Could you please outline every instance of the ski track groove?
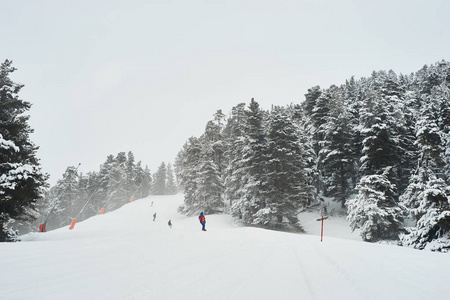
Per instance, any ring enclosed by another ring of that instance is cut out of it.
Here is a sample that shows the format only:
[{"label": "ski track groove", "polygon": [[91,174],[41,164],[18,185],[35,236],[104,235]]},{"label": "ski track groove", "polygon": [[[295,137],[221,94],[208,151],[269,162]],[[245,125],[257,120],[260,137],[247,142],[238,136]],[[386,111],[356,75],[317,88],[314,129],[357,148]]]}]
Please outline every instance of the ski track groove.
[{"label": "ski track groove", "polygon": [[[353,289],[358,295],[358,299],[367,299],[369,300],[373,298],[371,297],[370,297],[365,293],[362,292],[359,285],[356,283],[355,279],[332,258],[325,254],[323,252],[316,244],[311,245],[315,251],[311,251],[311,253],[315,253],[318,257],[322,258],[328,262],[326,265],[332,267],[337,272],[334,272],[342,275],[344,276],[340,278],[346,279],[344,280],[349,283],[349,285],[353,287]],[[320,261],[322,260],[317,260]]]},{"label": "ski track groove", "polygon": [[293,245],[291,245],[289,246],[297,262],[297,264],[303,276],[305,285],[306,285],[308,292],[309,296],[310,294],[310,299],[316,299],[315,293],[313,293],[313,289],[308,279],[308,275],[305,271],[303,266],[304,266],[299,257],[297,251],[296,252]]},{"label": "ski track groove", "polygon": [[[274,255],[274,250],[273,247],[269,255],[263,260],[262,259],[258,265],[258,268],[254,268],[256,269],[241,283],[240,283],[239,287],[235,289],[234,293],[231,294],[229,300],[238,299],[242,299],[242,291],[248,284],[250,282],[255,278],[257,274],[261,274],[262,272],[260,271],[264,270],[267,265],[267,263]],[[258,297],[254,298],[254,297],[246,299],[254,299],[256,300],[261,298]]]}]

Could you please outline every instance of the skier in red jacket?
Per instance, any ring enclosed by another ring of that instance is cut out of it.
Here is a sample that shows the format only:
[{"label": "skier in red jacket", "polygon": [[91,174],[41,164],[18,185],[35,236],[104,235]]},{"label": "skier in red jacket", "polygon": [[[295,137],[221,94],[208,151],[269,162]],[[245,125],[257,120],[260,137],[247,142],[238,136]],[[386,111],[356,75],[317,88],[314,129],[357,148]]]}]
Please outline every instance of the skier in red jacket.
[{"label": "skier in red jacket", "polygon": [[203,211],[202,211],[199,216],[199,220],[202,225],[202,230],[205,231],[206,231],[205,226],[206,222],[205,215],[204,217]]}]

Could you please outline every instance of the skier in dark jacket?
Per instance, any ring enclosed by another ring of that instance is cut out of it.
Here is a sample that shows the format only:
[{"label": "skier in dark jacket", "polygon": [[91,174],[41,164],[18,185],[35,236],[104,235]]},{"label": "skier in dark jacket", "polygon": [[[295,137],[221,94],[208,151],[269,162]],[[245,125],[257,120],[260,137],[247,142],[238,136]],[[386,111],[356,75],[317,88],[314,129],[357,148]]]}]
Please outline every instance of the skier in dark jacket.
[{"label": "skier in dark jacket", "polygon": [[170,219],[168,222],[169,227],[172,228],[172,223]]},{"label": "skier in dark jacket", "polygon": [[205,231],[206,231],[205,226],[206,222],[205,215],[204,217],[203,211],[202,211],[199,216],[199,220],[202,225],[202,230]]}]

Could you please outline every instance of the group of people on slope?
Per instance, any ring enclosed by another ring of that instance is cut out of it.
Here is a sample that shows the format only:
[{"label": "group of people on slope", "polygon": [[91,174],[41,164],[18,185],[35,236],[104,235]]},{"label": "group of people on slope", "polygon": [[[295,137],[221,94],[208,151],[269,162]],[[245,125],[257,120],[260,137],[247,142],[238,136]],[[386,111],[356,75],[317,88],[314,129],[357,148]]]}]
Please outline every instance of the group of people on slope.
[{"label": "group of people on slope", "polygon": [[[205,227],[206,223],[206,219],[204,215],[203,211],[201,211],[199,217],[199,221],[202,226],[202,231],[206,231]],[[168,222],[168,225],[171,229],[172,227],[172,223],[170,219]],[[156,213],[154,213],[153,216],[153,221],[155,221],[156,217]],[[153,206],[153,202],[152,200],[151,206]]]}]

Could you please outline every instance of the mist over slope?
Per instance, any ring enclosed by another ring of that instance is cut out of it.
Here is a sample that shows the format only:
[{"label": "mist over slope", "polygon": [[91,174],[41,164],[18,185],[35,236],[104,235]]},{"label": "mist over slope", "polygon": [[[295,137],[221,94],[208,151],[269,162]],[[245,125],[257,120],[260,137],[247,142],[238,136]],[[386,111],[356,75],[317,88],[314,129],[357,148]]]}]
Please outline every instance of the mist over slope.
[{"label": "mist over slope", "polygon": [[[339,238],[339,224],[343,220],[336,218],[327,220],[324,241],[320,243],[320,222],[315,221],[316,215],[303,216],[303,226],[309,234],[296,234],[272,231],[235,225],[229,215],[207,215],[207,232],[202,232],[197,217],[181,216],[176,210],[183,200],[183,194],[172,196],[153,196],[130,203],[113,212],[93,217],[77,224],[72,231],[66,227],[44,233],[32,233],[22,236],[22,243],[0,243],[0,282],[2,299],[199,299],[324,299],[418,299],[433,298],[444,299],[450,293],[450,258],[448,254],[427,252],[402,247],[365,243],[357,240],[356,236],[343,231],[343,236],[355,239],[351,240]],[[170,229],[167,223],[170,218],[174,227]],[[152,221],[154,212],[157,220]]]}]

